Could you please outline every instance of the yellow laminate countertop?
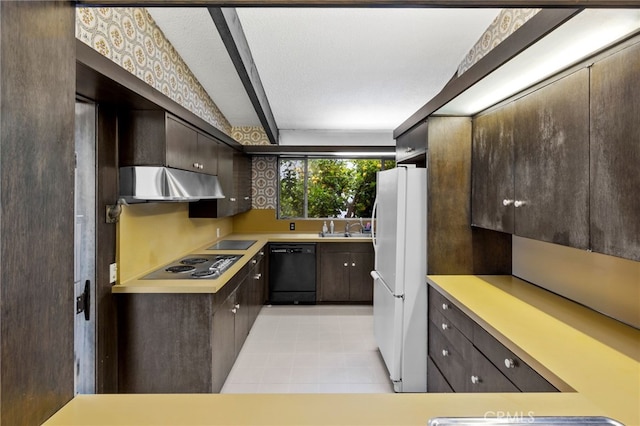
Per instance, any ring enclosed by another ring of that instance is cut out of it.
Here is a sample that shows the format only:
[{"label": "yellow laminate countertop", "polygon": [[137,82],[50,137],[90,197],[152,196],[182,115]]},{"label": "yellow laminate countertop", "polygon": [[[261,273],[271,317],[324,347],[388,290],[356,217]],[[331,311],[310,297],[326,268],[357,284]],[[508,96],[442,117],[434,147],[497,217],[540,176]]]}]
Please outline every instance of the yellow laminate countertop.
[{"label": "yellow laminate countertop", "polygon": [[44,424],[48,426],[103,425],[257,425],[426,425],[428,420],[435,417],[506,417],[526,425],[532,416],[604,416],[613,418],[629,426],[640,426],[640,332],[581,306],[509,276],[429,276],[428,281],[503,342],[519,355],[526,354],[526,360],[536,360],[536,367],[564,382],[576,392],[556,393],[412,394],[208,394],[78,395]]},{"label": "yellow laminate countertop", "polygon": [[[237,254],[243,257],[228,269],[218,278],[214,280],[209,279],[177,280],[142,280],[143,277],[164,265],[159,265],[131,279],[113,286],[112,293],[216,293],[236,274],[249,262],[252,257],[262,250],[267,243],[274,242],[284,242],[301,243],[305,242],[318,243],[331,243],[344,242],[349,243],[366,242],[371,243],[371,238],[349,237],[322,237],[317,233],[313,234],[293,233],[262,233],[258,234],[232,234],[210,242],[196,249],[188,251],[180,256],[176,256],[177,259],[188,255],[211,253],[209,254]],[[254,244],[246,250],[207,250],[217,242],[223,240],[256,240]]]}]

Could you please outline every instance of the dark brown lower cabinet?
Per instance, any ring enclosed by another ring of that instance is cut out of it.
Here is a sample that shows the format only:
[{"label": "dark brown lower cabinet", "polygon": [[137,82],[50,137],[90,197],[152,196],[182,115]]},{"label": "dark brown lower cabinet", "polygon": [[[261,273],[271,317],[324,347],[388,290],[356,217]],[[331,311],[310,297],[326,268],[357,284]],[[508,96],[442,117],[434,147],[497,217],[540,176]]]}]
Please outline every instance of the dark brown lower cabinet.
[{"label": "dark brown lower cabinet", "polygon": [[373,281],[370,274],[374,266],[374,257],[372,243],[317,243],[317,270],[318,302],[356,302],[373,303]]},{"label": "dark brown lower cabinet", "polygon": [[204,393],[219,392],[227,377],[265,299],[264,286],[261,269],[264,264],[261,251],[216,294],[118,294],[118,334],[119,338],[118,389],[119,393]]},{"label": "dark brown lower cabinet", "polygon": [[559,391],[545,379],[476,323],[463,313],[452,303],[437,291],[430,286],[429,291],[429,326],[428,330],[429,352],[427,379],[427,392],[447,392],[449,388],[454,392],[552,392]]}]

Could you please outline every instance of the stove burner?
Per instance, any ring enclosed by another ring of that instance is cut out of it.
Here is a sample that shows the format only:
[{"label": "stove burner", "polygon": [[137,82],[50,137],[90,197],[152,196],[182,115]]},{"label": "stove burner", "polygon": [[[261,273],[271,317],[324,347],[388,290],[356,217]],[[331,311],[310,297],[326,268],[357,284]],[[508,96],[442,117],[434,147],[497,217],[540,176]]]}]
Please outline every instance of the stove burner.
[{"label": "stove burner", "polygon": [[185,265],[178,265],[174,266],[171,266],[165,269],[165,271],[173,273],[184,273],[192,271],[197,268],[193,267],[195,266]]},{"label": "stove burner", "polygon": [[181,264],[186,265],[195,265],[207,262],[209,260],[205,258],[200,258],[194,257],[196,258],[187,258],[180,261]]},{"label": "stove burner", "polygon": [[197,278],[204,278],[209,277],[214,275],[219,271],[215,270],[207,269],[208,270],[197,271],[192,273],[191,276]]}]

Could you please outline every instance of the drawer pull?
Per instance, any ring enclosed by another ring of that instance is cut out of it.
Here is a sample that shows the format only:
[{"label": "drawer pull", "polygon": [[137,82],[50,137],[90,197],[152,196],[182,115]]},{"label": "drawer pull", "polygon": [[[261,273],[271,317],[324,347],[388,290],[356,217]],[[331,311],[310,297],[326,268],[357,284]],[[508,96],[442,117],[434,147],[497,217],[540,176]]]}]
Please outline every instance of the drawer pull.
[{"label": "drawer pull", "polygon": [[234,314],[238,313],[237,312],[237,310],[238,309],[235,308],[231,309],[231,312]]},{"label": "drawer pull", "polygon": [[449,356],[449,351],[445,349],[443,349],[442,352],[442,356],[445,357]]},{"label": "drawer pull", "polygon": [[450,328],[448,324],[444,323],[442,323],[442,330],[446,330]]},{"label": "drawer pull", "polygon": [[348,263],[344,263],[344,267],[347,267],[348,265]]},{"label": "drawer pull", "polygon": [[516,365],[514,360],[512,359],[506,358],[504,361],[505,367],[509,369],[515,368]]},{"label": "drawer pull", "polygon": [[477,376],[472,375],[471,378],[471,383],[474,384],[479,384],[481,381],[479,377]]},{"label": "drawer pull", "polygon": [[442,309],[444,310],[448,310],[449,309],[449,305],[447,303],[443,303],[442,305]]},{"label": "drawer pull", "polygon": [[254,275],[254,280],[260,280],[262,275],[262,274],[259,273]]},{"label": "drawer pull", "polygon": [[264,251],[260,251],[259,254],[260,256],[264,256]]},{"label": "drawer pull", "polygon": [[257,263],[257,259],[254,259],[250,262],[255,265]]},{"label": "drawer pull", "polygon": [[240,309],[240,304],[235,304],[235,309]]}]

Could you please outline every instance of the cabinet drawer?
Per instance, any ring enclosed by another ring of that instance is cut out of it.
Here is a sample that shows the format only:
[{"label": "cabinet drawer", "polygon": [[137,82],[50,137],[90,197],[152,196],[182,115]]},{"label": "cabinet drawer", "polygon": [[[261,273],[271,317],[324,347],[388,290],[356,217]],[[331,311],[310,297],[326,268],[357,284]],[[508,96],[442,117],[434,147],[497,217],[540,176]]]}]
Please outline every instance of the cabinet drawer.
[{"label": "cabinet drawer", "polygon": [[453,390],[446,380],[430,356],[427,359],[427,392],[432,393],[452,393]]},{"label": "cabinet drawer", "polygon": [[430,313],[430,320],[435,328],[440,332],[449,344],[457,350],[462,357],[463,360],[470,360],[472,345],[468,339],[446,318],[442,315],[440,311],[432,310]]},{"label": "cabinet drawer", "polygon": [[490,362],[480,351],[473,347],[471,353],[471,369],[466,380],[468,392],[519,392],[519,389],[503,375],[501,371]]},{"label": "cabinet drawer", "polygon": [[473,337],[474,322],[456,306],[448,300],[436,290],[429,286],[429,308],[430,312],[439,311],[442,315],[468,338],[470,341]]},{"label": "cabinet drawer", "polygon": [[494,365],[512,382],[523,392],[553,392],[558,390],[512,352],[504,346],[479,325],[474,324],[474,344],[485,356]]},{"label": "cabinet drawer", "polygon": [[466,392],[469,387],[467,383],[468,369],[464,368],[466,363],[464,359],[458,351],[442,334],[438,329],[438,326],[429,321],[428,339],[429,343],[428,353],[450,385],[454,392]]}]

